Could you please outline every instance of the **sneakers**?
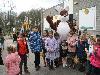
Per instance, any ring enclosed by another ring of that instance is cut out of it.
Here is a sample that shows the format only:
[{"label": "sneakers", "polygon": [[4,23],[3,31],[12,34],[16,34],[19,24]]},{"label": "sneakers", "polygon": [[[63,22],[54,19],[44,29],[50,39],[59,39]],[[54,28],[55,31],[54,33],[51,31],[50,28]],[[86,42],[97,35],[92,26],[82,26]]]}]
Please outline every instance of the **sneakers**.
[{"label": "sneakers", "polygon": [[64,65],[67,67],[67,64]]},{"label": "sneakers", "polygon": [[49,67],[49,70],[55,70],[55,68],[53,67]]},{"label": "sneakers", "polygon": [[37,72],[40,68],[40,66],[37,66],[36,69]]},{"label": "sneakers", "polygon": [[67,67],[67,64],[63,64],[63,68]]},{"label": "sneakers", "polygon": [[29,74],[31,73],[27,70],[23,71],[28,74]]},{"label": "sneakers", "polygon": [[[31,73],[27,70],[23,71],[26,73],[24,74],[29,74]],[[18,75],[23,75],[21,71]]]}]

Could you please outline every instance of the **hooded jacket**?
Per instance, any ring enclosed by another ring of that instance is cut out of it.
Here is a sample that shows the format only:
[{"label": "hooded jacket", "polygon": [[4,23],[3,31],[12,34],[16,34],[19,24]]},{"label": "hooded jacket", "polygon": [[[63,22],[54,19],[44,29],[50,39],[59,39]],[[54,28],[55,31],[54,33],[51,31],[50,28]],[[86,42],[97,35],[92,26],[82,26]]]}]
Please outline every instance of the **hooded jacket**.
[{"label": "hooded jacket", "polygon": [[26,40],[21,40],[23,39],[19,38],[17,40],[17,46],[18,54],[23,55],[29,53],[27,42]]},{"label": "hooded jacket", "polygon": [[18,52],[16,52],[14,53],[8,54],[6,58],[5,59],[5,63],[7,75],[17,75],[20,71],[19,65],[21,60],[20,55],[19,57]]},{"label": "hooded jacket", "polygon": [[93,66],[97,68],[100,68],[100,46],[98,45],[97,45],[93,47],[95,48],[93,49],[98,49],[94,52],[93,52],[90,58],[90,61]]}]

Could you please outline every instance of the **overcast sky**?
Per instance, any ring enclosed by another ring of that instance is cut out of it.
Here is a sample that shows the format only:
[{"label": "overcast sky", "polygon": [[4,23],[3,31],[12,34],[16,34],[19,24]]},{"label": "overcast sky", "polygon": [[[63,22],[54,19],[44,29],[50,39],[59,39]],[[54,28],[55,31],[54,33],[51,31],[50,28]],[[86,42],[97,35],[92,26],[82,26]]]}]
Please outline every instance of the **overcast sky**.
[{"label": "overcast sky", "polygon": [[[16,6],[16,8],[14,8],[14,11],[16,11],[18,13],[22,12],[22,11],[27,11],[33,8],[33,9],[37,9],[37,8],[49,8],[55,5],[57,5],[59,3],[59,0],[0,0],[0,10],[2,8],[2,10],[6,10],[6,11],[10,9],[9,7],[10,5],[9,4],[8,1],[15,5],[14,6]],[[4,3],[5,3],[5,6],[6,8],[3,8],[4,7]],[[13,3],[12,2],[13,2]]]},{"label": "overcast sky", "polygon": [[[9,6],[10,3],[8,2],[11,2],[13,6],[17,6],[14,8],[14,11],[18,13],[19,14],[23,11],[27,11],[32,9],[43,8],[49,8],[58,4],[59,4],[59,0],[0,0],[0,10],[2,7],[2,10],[6,10],[6,11],[10,10],[10,4]],[[71,5],[70,8],[71,6],[70,10],[72,13],[72,1],[74,0],[70,0],[70,4],[68,5]],[[4,6],[5,3],[5,8],[3,8]],[[69,0],[65,0],[67,1],[68,1]],[[60,0],[62,1],[64,0]],[[69,2],[65,2],[67,3]],[[64,4],[66,5],[68,4]]]},{"label": "overcast sky", "polygon": [[15,4],[16,6],[16,11],[19,13],[23,11],[25,11],[29,10],[33,8],[37,9],[38,8],[48,8],[58,4],[60,2],[57,0],[16,0]]}]

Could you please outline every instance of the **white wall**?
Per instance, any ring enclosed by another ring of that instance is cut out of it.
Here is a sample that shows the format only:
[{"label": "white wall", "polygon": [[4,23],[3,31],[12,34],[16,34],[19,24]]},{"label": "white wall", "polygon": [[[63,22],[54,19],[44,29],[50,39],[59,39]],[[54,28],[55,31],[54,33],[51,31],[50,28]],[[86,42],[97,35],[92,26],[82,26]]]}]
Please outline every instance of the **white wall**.
[{"label": "white wall", "polygon": [[49,23],[47,21],[45,17],[44,19],[43,30],[48,29],[50,29]]},{"label": "white wall", "polygon": [[64,3],[64,7],[69,6],[69,14],[73,14],[73,0],[66,0]]}]

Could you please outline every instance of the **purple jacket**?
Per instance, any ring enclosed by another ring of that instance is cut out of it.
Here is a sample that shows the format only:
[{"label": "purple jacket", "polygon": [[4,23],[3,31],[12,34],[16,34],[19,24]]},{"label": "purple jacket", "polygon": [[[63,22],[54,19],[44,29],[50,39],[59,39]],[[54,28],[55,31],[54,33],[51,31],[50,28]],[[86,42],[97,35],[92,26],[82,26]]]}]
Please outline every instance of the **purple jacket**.
[{"label": "purple jacket", "polygon": [[47,38],[45,42],[45,46],[48,52],[52,52],[56,50],[57,47],[56,40],[55,38]]}]

